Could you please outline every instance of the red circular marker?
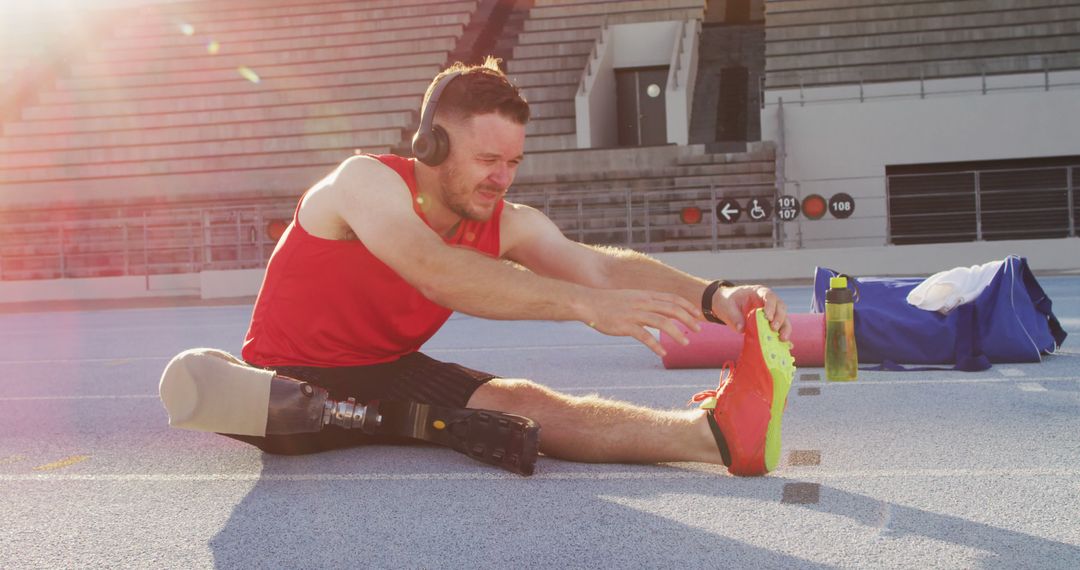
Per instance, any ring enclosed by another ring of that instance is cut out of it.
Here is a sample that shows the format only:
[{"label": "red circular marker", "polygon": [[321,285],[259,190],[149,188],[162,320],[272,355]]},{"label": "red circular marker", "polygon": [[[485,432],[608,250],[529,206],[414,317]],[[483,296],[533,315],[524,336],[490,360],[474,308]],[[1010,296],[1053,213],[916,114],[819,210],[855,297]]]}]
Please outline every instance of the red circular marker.
[{"label": "red circular marker", "polygon": [[288,221],[280,219],[274,219],[267,222],[266,231],[268,238],[274,241],[278,241],[283,234],[288,225]]},{"label": "red circular marker", "polygon": [[815,194],[811,194],[804,199],[802,203],[802,211],[804,216],[811,220],[817,220],[822,218],[825,214],[827,210],[827,201],[821,195]]},{"label": "red circular marker", "polygon": [[701,209],[695,206],[689,206],[682,208],[680,214],[680,219],[682,223],[690,225],[698,224],[702,221],[703,215]]}]

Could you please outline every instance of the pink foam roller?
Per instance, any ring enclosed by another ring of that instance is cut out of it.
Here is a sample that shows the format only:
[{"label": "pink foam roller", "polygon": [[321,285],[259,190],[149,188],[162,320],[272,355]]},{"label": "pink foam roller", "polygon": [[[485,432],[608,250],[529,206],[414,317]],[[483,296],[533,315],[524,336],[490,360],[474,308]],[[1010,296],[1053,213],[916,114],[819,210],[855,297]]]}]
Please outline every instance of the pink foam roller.
[{"label": "pink foam roller", "polygon": [[[694,333],[679,323],[678,325],[690,340],[690,344],[682,347],[669,336],[661,332],[660,344],[668,353],[662,360],[665,368],[720,368],[726,360],[736,361],[743,346],[743,335],[735,332],[725,326],[712,323],[702,323],[702,332]],[[819,367],[824,365],[824,340],[825,334],[824,315],[819,313],[810,314],[788,314],[792,327],[791,341],[793,345],[792,354],[797,366]]]}]

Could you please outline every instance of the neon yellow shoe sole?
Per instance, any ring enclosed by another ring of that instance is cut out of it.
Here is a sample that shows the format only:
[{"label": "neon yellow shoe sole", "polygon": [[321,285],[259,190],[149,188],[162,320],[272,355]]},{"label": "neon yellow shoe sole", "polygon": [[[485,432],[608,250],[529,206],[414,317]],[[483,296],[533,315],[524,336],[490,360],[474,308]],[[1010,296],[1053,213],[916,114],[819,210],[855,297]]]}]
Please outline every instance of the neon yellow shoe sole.
[{"label": "neon yellow shoe sole", "polygon": [[757,309],[755,313],[759,340],[763,358],[772,377],[773,393],[770,418],[767,430],[765,444],[765,469],[771,473],[778,465],[781,454],[781,442],[782,420],[787,398],[796,370],[791,352],[791,344],[780,340],[778,333],[772,329],[763,309]]}]

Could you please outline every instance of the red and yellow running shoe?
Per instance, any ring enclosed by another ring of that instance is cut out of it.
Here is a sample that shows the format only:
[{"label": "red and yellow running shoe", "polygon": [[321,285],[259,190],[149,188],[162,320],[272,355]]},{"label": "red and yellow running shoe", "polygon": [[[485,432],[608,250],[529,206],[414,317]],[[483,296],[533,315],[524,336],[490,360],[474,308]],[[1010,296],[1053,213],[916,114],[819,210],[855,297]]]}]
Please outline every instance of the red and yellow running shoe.
[{"label": "red and yellow running shoe", "polygon": [[794,361],[790,352],[790,344],[780,341],[778,333],[772,330],[762,307],[756,307],[747,313],[744,331],[744,344],[736,363],[725,362],[718,388],[697,393],[690,402],[700,402],[700,408],[708,411],[707,417],[725,465],[733,475],[746,476],[762,475],[774,470],[779,462],[781,447],[781,424],[788,394],[795,372]]}]

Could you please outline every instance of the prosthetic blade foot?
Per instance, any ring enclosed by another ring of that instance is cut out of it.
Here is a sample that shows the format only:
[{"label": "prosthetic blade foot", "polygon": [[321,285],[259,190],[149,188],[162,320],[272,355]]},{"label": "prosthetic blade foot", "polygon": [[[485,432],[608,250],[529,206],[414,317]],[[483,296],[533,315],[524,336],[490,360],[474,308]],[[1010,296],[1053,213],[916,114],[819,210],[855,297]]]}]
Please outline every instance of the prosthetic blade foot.
[{"label": "prosthetic blade foot", "polygon": [[494,411],[463,408],[450,408],[412,402],[398,402],[384,401],[378,406],[383,419],[382,432],[408,436],[448,447],[484,463],[494,465],[512,472],[527,476],[533,474],[539,449],[539,437],[540,427],[535,421],[521,416]]}]

